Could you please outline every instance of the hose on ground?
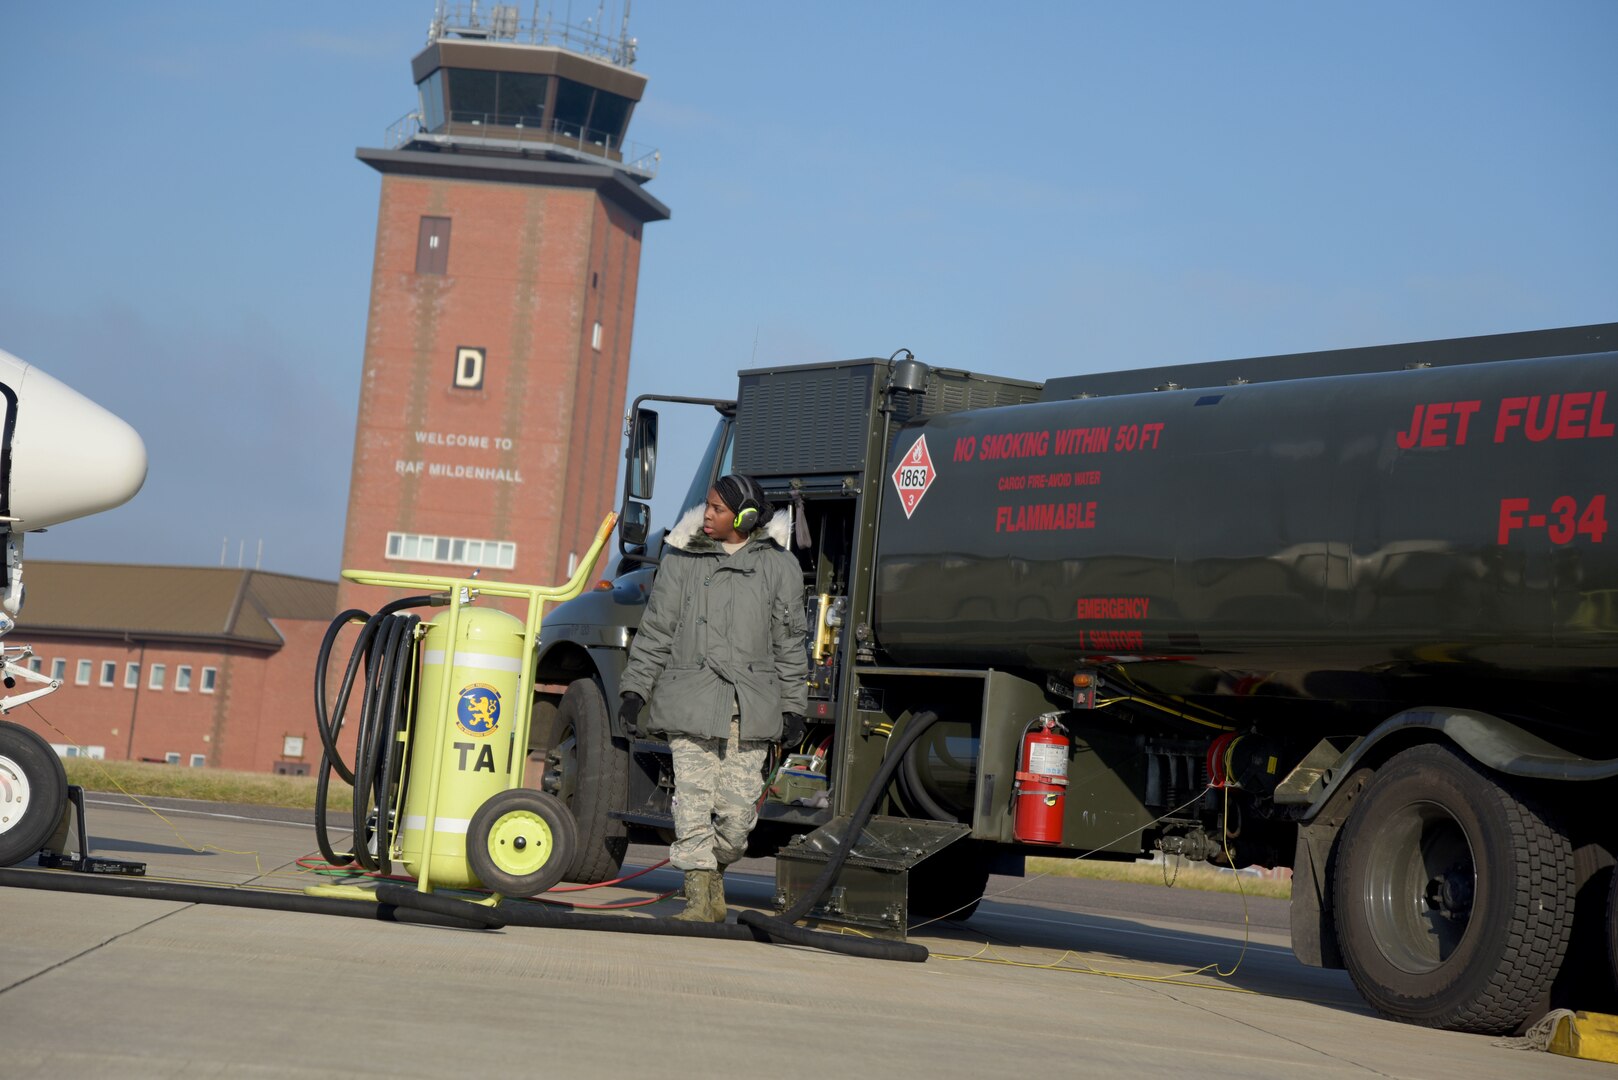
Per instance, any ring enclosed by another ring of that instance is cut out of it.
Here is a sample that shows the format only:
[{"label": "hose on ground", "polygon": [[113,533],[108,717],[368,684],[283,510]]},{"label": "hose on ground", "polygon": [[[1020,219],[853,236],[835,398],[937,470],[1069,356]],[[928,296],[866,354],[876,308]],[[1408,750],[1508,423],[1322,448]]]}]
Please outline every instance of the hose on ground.
[{"label": "hose on ground", "polygon": [[[536,904],[503,902],[492,911],[507,925],[554,929],[567,929],[731,940],[764,941],[763,936],[743,925],[728,923],[698,923],[664,919],[595,914],[561,910]],[[389,883],[377,886],[377,896],[384,901],[402,907],[408,907],[449,917],[458,917],[464,908],[472,905],[467,901],[437,894],[423,894],[409,886]]]},{"label": "hose on ground", "polygon": [[499,913],[470,903],[448,912],[427,910],[417,906],[276,892],[229,886],[207,886],[51,870],[0,869],[0,887],[68,892],[338,916],[390,922],[405,922],[468,930],[500,929],[504,924]]},{"label": "hose on ground", "polygon": [[843,839],[813,883],[792,907],[778,916],[769,916],[756,912],[743,912],[739,917],[740,923],[762,931],[772,940],[784,943],[807,944],[853,955],[874,955],[863,950],[856,951],[854,946],[880,948],[879,958],[924,961],[929,953],[924,947],[912,943],[882,942],[808,930],[795,926],[796,922],[809,914],[835,882],[899,765],[911,748],[940,719],[935,711],[925,711],[915,715],[870,784],[851,818]]},{"label": "hose on ground", "polygon": [[[509,925],[738,940],[757,940],[816,948],[857,957],[923,963],[929,956],[927,948],[913,943],[864,938],[819,931],[794,925],[819,903],[836,879],[905,754],[938,719],[936,712],[917,713],[876,775],[850,821],[847,832],[822,871],[798,903],[778,917],[744,910],[735,924],[692,923],[670,919],[651,919],[557,911],[539,906],[502,903],[494,910]],[[421,893],[400,885],[384,884],[377,887],[380,900],[452,917],[469,905],[467,901]]]}]

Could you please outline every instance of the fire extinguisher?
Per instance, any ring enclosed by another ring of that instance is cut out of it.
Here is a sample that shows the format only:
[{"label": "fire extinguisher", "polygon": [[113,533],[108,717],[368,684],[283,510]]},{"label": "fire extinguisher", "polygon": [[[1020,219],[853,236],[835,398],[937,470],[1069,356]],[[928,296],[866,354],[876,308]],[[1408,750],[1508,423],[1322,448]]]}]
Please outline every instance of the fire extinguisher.
[{"label": "fire extinguisher", "polygon": [[1056,844],[1061,843],[1070,744],[1065,730],[1054,716],[1044,716],[1030,724],[1022,742],[1019,768],[1016,773],[1014,835],[1018,842]]}]

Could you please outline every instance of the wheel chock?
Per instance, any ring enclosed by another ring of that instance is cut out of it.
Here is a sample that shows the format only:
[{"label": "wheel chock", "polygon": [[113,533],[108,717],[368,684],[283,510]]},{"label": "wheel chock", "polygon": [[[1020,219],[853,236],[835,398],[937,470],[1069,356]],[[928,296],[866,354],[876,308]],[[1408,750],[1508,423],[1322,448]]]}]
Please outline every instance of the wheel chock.
[{"label": "wheel chock", "polygon": [[[69,805],[54,837],[45,849],[38,852],[38,866],[48,869],[68,870],[82,873],[130,876],[145,876],[147,863],[101,857],[91,854],[86,827],[83,788],[78,785],[69,785],[66,790]],[[73,817],[77,835],[77,851],[65,851],[69,817]]]},{"label": "wheel chock", "polygon": [[1618,1016],[1580,1011],[1560,1018],[1552,1033],[1548,1049],[1553,1053],[1569,1057],[1618,1064]]}]

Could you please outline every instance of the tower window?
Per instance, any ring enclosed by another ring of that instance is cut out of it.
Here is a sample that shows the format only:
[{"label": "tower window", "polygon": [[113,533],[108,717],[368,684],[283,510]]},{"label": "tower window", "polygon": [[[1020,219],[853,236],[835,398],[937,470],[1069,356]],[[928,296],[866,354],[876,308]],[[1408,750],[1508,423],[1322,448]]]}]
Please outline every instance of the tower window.
[{"label": "tower window", "polygon": [[598,321],[594,323],[591,339],[592,350],[600,351],[602,347],[603,335],[603,325]]},{"label": "tower window", "polygon": [[450,239],[451,219],[446,217],[423,216],[420,220],[415,273],[441,275],[447,273],[447,265]]},{"label": "tower window", "polygon": [[494,123],[497,110],[497,74],[492,71],[464,69],[449,69],[450,119],[455,123],[478,124]]}]

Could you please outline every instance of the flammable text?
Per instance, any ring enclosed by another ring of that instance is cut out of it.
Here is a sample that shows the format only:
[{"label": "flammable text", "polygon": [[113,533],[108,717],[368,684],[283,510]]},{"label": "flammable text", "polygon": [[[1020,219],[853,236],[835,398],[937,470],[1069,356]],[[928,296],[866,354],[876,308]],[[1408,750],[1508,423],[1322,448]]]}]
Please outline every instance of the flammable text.
[{"label": "flammable text", "polygon": [[995,532],[1047,531],[1093,529],[1096,522],[1096,501],[1078,503],[1044,503],[1022,506],[997,506]]}]

